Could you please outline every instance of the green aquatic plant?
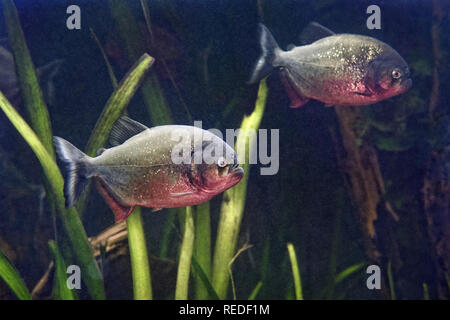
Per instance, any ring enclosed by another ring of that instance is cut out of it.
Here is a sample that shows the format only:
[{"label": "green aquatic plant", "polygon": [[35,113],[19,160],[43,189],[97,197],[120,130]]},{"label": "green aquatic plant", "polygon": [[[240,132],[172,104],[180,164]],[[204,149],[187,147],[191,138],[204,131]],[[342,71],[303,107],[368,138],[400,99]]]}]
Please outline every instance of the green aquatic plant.
[{"label": "green aquatic plant", "polygon": [[247,186],[250,168],[249,161],[249,156],[255,146],[255,142],[256,137],[248,134],[250,131],[258,129],[264,113],[268,89],[264,78],[260,83],[255,108],[251,114],[243,117],[236,143],[236,150],[238,157],[241,161],[245,161],[242,166],[245,172],[244,176],[238,184],[224,193],[214,253],[212,273],[212,283],[220,298],[225,300],[227,293],[229,278],[228,265],[235,254],[236,246],[245,204]]},{"label": "green aquatic plant", "polygon": [[49,247],[53,257],[55,268],[55,272],[53,289],[52,298],[58,300],[76,300],[75,291],[71,290],[67,285],[67,269],[66,264],[62,255],[55,241],[49,241]]},{"label": "green aquatic plant", "polygon": [[122,114],[137,90],[149,70],[154,62],[153,58],[147,54],[141,55],[141,57],[124,77],[116,89],[108,100],[100,116],[97,121],[88,141],[86,148],[86,155],[94,156],[97,150],[105,145],[108,139],[110,131],[117,120]]},{"label": "green aquatic plant", "polygon": [[136,207],[128,218],[127,221],[128,239],[130,251],[130,255],[132,270],[134,297],[137,300],[152,300],[152,290],[150,270],[144,229],[140,207]]},{"label": "green aquatic plant", "polygon": [[390,260],[388,263],[388,265],[387,272],[389,285],[390,293],[391,300],[396,300],[395,286],[394,283],[392,268],[392,264]]},{"label": "green aquatic plant", "polygon": [[20,23],[17,10],[12,0],[2,0],[3,9],[3,13],[8,34],[8,40],[11,47],[15,62],[15,66],[24,103],[31,126],[36,133],[51,156],[54,157],[54,152],[52,142],[52,133],[49,115],[47,106],[44,100],[42,91],[39,85],[36,71],[28,49]]},{"label": "green aquatic plant", "polygon": [[[115,0],[108,1],[112,15],[117,27],[119,36],[123,42],[124,48],[129,60],[134,62],[142,53],[146,52],[145,40],[143,38],[142,32],[138,25],[135,17],[127,2]],[[143,83],[141,92],[146,106],[154,125],[160,125],[173,123],[170,109],[168,106],[160,85],[159,81],[155,72],[151,72],[148,77]]]},{"label": "green aquatic plant", "polygon": [[189,281],[191,266],[192,257],[194,245],[194,239],[195,233],[194,220],[191,207],[186,207],[186,213],[184,217],[185,224],[184,225],[184,229],[183,238],[180,251],[179,262],[175,294],[175,300],[184,300],[188,299],[188,295]]},{"label": "green aquatic plant", "polygon": [[[118,85],[114,72],[107,56],[100,42],[91,28],[91,34],[100,50],[104,59],[113,87],[115,91],[107,103],[95,127],[99,130],[92,132],[90,140],[92,147],[88,142],[87,150],[91,149],[96,150],[105,144],[114,123],[122,114],[126,114],[126,108],[131,98],[135,93],[147,72],[154,63],[154,59],[145,53],[124,78],[124,80]],[[153,297],[149,262],[143,222],[140,207],[136,207],[130,216],[127,220],[128,237],[132,270],[134,298],[137,300],[151,300]]]},{"label": "green aquatic plant", "polygon": [[4,95],[0,92],[0,107],[14,126],[34,152],[38,159],[49,182],[52,193],[55,195],[55,205],[66,230],[79,265],[81,269],[83,278],[90,294],[95,299],[102,299],[105,297],[101,275],[85,231],[78,214],[75,208],[65,208],[65,201],[63,193],[63,179],[54,159],[50,155],[35,133],[11,105]]},{"label": "green aquatic plant", "polygon": [[[148,55],[144,55],[124,78],[108,101],[90,137],[86,150],[88,154],[93,155],[97,149],[104,145],[113,124],[121,114],[138,87],[141,81],[155,60]],[[11,17],[7,22],[10,27],[10,36],[14,34],[16,40],[12,50],[21,53],[16,57],[16,61],[25,63],[17,65],[28,67],[18,71],[20,81],[27,88],[34,88],[34,90],[24,90],[23,94],[29,97],[24,100],[31,105],[41,107],[30,108],[30,119],[36,119],[36,127],[45,129],[39,129],[44,138],[51,135],[50,123],[46,106],[42,98],[42,93],[39,86],[29,54],[22,54],[28,52],[18,20],[16,11],[12,2],[5,1],[5,16]],[[66,215],[66,225],[73,230],[69,234],[72,243],[76,243],[75,252],[80,259],[83,277],[90,293],[93,298],[105,298],[100,273],[93,257],[90,246],[75,209],[65,209],[62,194],[56,196],[57,206],[60,210],[71,212]],[[130,241],[133,245],[130,249],[135,287],[136,298],[141,299],[151,298],[151,286],[147,254],[140,215],[140,210],[136,209],[129,227]],[[47,174],[55,179],[50,182],[53,189],[59,189],[57,193],[62,191],[62,177],[54,162],[53,148],[50,142],[47,149],[51,151],[51,155],[45,153],[40,147],[38,141],[29,141],[33,138],[31,134],[25,137],[28,143],[34,145],[42,164],[44,160]],[[20,122],[14,123],[12,119],[13,124],[22,128],[22,132],[27,132],[25,124]],[[15,110],[4,107],[3,110],[13,116]],[[89,278],[93,276],[96,278],[94,286],[94,280]],[[90,264],[89,268],[83,267],[83,265]],[[84,243],[83,236],[74,236],[84,233]],[[47,127],[41,123],[47,123]]]},{"label": "green aquatic plant", "polygon": [[[200,205],[193,207],[195,216],[195,233],[194,256],[207,278],[210,279],[211,275],[211,238],[210,215],[210,205],[209,201]],[[210,295],[203,279],[196,272],[195,277],[195,298],[199,300],[208,299]]]},{"label": "green aquatic plant", "polygon": [[259,281],[251,293],[248,299],[249,300],[255,300],[255,299],[258,295],[262,287],[263,283],[262,281]]},{"label": "green aquatic plant", "polygon": [[101,274],[96,263],[85,232],[77,212],[74,208],[66,209],[64,203],[64,197],[62,193],[63,181],[61,174],[55,162],[50,121],[46,105],[37,79],[36,72],[29,53],[14,3],[10,0],[2,0],[3,11],[8,32],[8,37],[13,53],[19,81],[26,108],[35,133],[15,110],[4,96],[0,93],[0,106],[9,119],[36,154],[43,168],[47,183],[46,183],[50,200],[59,213],[68,234],[72,248],[82,271],[83,277],[89,292],[93,298],[101,299],[105,297]]},{"label": "green aquatic plant", "polygon": [[292,273],[293,275],[295,292],[295,296],[297,300],[303,300],[303,296],[302,289],[300,271],[298,264],[297,257],[295,251],[295,249],[292,243],[288,243],[287,246],[288,251],[291,264]]},{"label": "green aquatic plant", "polygon": [[19,299],[24,300],[31,300],[31,296],[28,289],[25,284],[18,272],[3,252],[0,249],[0,276]]}]

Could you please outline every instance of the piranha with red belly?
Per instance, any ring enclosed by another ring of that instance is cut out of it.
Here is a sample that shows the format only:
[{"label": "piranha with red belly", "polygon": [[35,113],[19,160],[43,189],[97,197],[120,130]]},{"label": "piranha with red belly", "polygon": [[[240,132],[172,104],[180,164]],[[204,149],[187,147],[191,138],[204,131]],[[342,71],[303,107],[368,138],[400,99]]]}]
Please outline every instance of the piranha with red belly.
[{"label": "piranha with red belly", "polygon": [[[73,206],[80,196],[88,180],[92,177],[99,192],[114,212],[116,222],[125,220],[136,206],[150,207],[156,210],[163,208],[181,207],[200,204],[230,188],[239,182],[244,173],[239,164],[234,150],[220,138],[208,131],[193,126],[168,125],[149,128],[126,117],[122,117],[116,123],[111,132],[110,142],[113,147],[102,151],[97,157],[91,158],[62,138],[54,137],[55,148],[60,159],[66,166],[66,177],[64,189],[67,207]],[[186,155],[181,151],[187,150]]]},{"label": "piranha with red belly", "polygon": [[287,51],[281,50],[270,32],[264,25],[260,24],[260,41],[262,52],[249,83],[257,82],[278,67],[281,72],[281,78],[286,88],[291,101],[291,107],[295,108],[303,105],[311,99],[322,101],[328,106],[355,106],[368,105],[403,93],[409,89],[412,82],[409,76],[409,69],[407,64],[404,60],[395,50],[385,43],[371,37],[352,34],[336,34],[317,23],[311,23],[302,34],[303,41],[306,45],[294,47]]}]

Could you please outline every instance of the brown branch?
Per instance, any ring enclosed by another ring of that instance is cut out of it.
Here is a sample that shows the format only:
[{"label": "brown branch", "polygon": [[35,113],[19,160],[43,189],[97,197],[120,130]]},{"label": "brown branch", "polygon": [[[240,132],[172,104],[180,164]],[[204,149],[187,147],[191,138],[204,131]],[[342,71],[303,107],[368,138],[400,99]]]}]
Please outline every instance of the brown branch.
[{"label": "brown branch", "polygon": [[[107,296],[114,299],[122,298],[132,299],[132,288],[124,285],[131,285],[131,268],[129,260],[128,235],[127,229],[125,221],[113,225],[94,237],[88,238],[91,244],[96,258],[102,260],[102,265],[108,265],[109,272],[103,274]],[[158,275],[157,279],[152,279],[154,293],[157,298],[165,298],[172,291],[175,284],[176,272],[176,265],[173,261],[150,256],[149,261],[153,274]],[[32,291],[32,295],[33,299],[45,299],[50,298],[54,268],[53,262],[51,262],[48,267],[45,273],[38,282]],[[112,296],[117,293],[120,296]],[[113,286],[121,286],[119,288]]]}]

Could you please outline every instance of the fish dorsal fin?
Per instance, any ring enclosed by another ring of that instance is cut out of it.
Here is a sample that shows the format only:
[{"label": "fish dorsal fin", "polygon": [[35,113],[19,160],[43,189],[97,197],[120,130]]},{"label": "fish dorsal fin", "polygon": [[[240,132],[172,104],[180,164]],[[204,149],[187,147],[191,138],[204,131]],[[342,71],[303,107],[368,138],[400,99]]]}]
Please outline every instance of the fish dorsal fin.
[{"label": "fish dorsal fin", "polygon": [[320,39],[333,35],[335,35],[335,33],[329,29],[316,22],[311,22],[305,27],[299,37],[300,42],[304,45],[313,43],[314,42]]},{"label": "fish dorsal fin", "polygon": [[110,135],[109,142],[112,146],[116,146],[121,144],[130,138],[149,128],[142,124],[129,118],[125,116],[123,116],[117,120],[112,129]]}]

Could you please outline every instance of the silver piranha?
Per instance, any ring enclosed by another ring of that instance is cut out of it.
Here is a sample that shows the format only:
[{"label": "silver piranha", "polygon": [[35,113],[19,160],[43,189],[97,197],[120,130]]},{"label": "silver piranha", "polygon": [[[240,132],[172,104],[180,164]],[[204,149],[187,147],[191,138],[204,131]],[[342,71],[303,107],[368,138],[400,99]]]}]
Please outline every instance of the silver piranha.
[{"label": "silver piranha", "polygon": [[257,64],[249,83],[253,83],[268,75],[276,68],[280,69],[281,77],[291,101],[291,107],[295,108],[303,105],[311,99],[322,101],[328,106],[358,106],[371,104],[405,92],[410,88],[412,83],[408,66],[402,57],[390,46],[372,37],[352,34],[336,34],[317,23],[311,23],[302,34],[303,46],[291,46],[289,51],[282,51],[265,25],[260,24],[260,42],[262,49],[262,54]]},{"label": "silver piranha", "polygon": [[62,138],[54,137],[55,148],[60,159],[66,166],[65,194],[67,207],[72,206],[80,196],[89,178],[93,178],[97,189],[115,214],[116,222],[126,219],[135,206],[151,207],[157,210],[164,208],[180,207],[200,204],[237,184],[243,176],[243,169],[239,166],[236,154],[232,148],[221,139],[210,132],[197,127],[176,125],[168,125],[149,128],[125,116],[117,121],[112,130],[110,140],[112,148],[101,150],[101,154],[94,158],[88,156]]}]

